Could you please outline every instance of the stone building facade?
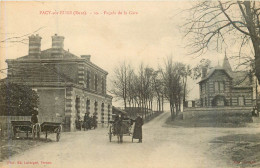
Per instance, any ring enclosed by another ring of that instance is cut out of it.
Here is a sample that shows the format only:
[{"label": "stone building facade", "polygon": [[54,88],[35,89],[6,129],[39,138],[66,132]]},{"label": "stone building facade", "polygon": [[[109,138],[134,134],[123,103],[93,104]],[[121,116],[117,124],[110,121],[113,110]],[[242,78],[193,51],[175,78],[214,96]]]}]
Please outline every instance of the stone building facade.
[{"label": "stone building facade", "polygon": [[6,80],[10,82],[25,84],[33,88],[38,93],[40,102],[39,107],[39,118],[42,116],[48,116],[54,118],[61,118],[64,125],[64,130],[71,131],[75,130],[75,122],[83,119],[86,112],[90,112],[90,115],[97,114],[98,119],[98,123],[103,124],[108,123],[111,117],[112,111],[112,97],[106,93],[106,82],[108,73],[90,61],[90,55],[83,55],[79,57],[63,49],[64,43],[64,37],[56,34],[52,37],[52,47],[48,49],[41,51],[41,37],[38,35],[33,35],[29,37],[29,51],[28,55],[15,59],[10,59],[6,60],[8,67],[8,74]]},{"label": "stone building facade", "polygon": [[233,71],[231,67],[227,57],[225,56],[222,66],[218,66],[209,70],[204,68],[202,71],[202,78],[199,83],[200,87],[200,103],[201,107],[205,107],[228,106],[253,106],[253,92],[252,79],[247,71]]}]

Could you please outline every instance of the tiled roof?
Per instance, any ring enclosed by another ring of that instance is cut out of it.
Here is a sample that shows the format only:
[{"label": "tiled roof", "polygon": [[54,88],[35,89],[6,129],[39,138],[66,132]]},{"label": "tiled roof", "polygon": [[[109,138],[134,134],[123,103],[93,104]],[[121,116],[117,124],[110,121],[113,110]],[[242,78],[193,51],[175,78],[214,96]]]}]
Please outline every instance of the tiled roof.
[{"label": "tiled roof", "polygon": [[24,81],[32,83],[37,82],[73,82],[73,80],[63,74],[58,72],[56,68],[51,65],[33,64],[29,66],[25,64],[20,64],[19,67],[16,67],[9,71],[13,72],[7,77],[15,81],[19,81],[22,82]]},{"label": "tiled roof", "polygon": [[[40,58],[43,59],[48,59],[53,58],[52,53],[53,48],[49,48],[51,49],[48,49],[41,51]],[[63,59],[79,59],[79,57],[71,53],[70,52],[63,49],[62,48],[63,55]],[[32,59],[28,56],[30,55],[26,55],[26,56],[21,57],[16,60],[19,60]]]},{"label": "tiled roof", "polygon": [[223,71],[232,79],[233,83],[233,87],[251,87],[252,84],[251,83],[250,78],[247,71],[232,71],[232,69],[230,65],[227,57],[225,56],[222,67],[221,65],[220,67],[219,65],[215,67],[210,69],[204,78],[203,77],[199,83],[200,83],[211,77],[210,76],[217,70],[221,70]]},{"label": "tiled roof", "polygon": [[236,87],[248,87],[252,85],[247,71],[233,71],[233,86]]},{"label": "tiled roof", "polygon": [[232,77],[230,73],[229,73],[223,68],[219,66],[217,66],[215,67],[210,69],[204,78],[201,79],[199,83],[200,83],[209,78],[210,78],[211,74],[212,76],[213,74],[216,70],[221,70],[225,72],[231,79]]},{"label": "tiled roof", "polygon": [[236,87],[250,87],[252,85],[247,71],[236,71],[228,72],[223,68],[219,67],[215,67],[215,68],[210,69],[205,78],[201,79],[202,80],[198,83],[200,83],[206,80],[217,70],[221,70],[225,72],[229,77],[233,79],[233,86]]}]

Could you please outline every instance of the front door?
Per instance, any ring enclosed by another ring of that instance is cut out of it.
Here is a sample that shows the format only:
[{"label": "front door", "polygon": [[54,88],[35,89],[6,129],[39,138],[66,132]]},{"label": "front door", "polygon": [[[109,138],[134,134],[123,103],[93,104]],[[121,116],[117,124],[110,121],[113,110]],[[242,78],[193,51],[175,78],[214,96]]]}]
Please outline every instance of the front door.
[{"label": "front door", "polygon": [[217,100],[217,104],[215,105],[220,106],[224,106],[224,97],[218,97]]},{"label": "front door", "polygon": [[215,97],[212,102],[212,106],[225,106],[226,105],[225,102],[225,97],[223,96],[219,96],[219,95]]}]

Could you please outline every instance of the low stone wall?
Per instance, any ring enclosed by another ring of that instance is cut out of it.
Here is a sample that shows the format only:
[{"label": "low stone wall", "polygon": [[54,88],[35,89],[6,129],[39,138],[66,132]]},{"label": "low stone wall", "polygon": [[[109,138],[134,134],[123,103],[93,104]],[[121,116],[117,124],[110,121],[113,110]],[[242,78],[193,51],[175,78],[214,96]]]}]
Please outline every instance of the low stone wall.
[{"label": "low stone wall", "polygon": [[185,108],[183,112],[183,119],[186,120],[214,121],[219,122],[252,122],[252,107],[217,107],[215,108]]}]

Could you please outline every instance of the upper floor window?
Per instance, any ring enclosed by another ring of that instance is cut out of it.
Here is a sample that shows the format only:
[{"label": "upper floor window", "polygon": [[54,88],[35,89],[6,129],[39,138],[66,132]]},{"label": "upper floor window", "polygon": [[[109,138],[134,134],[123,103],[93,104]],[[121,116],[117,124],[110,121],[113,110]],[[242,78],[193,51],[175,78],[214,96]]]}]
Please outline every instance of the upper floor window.
[{"label": "upper floor window", "polygon": [[203,84],[199,87],[201,87],[200,90],[201,88],[201,93],[205,93],[206,89],[206,84],[207,83]]},{"label": "upper floor window", "polygon": [[104,95],[105,91],[105,81],[103,76],[101,82],[102,88],[102,92]]},{"label": "upper floor window", "polygon": [[94,79],[95,92],[96,90],[97,92],[98,84],[98,79],[97,74],[95,74]]},{"label": "upper floor window", "polygon": [[215,92],[223,92],[225,90],[224,83],[223,81],[217,82],[219,81],[215,82],[214,83]]},{"label": "upper floor window", "polygon": [[87,80],[86,81],[87,89],[89,89],[90,85],[90,71],[87,71]]},{"label": "upper floor window", "polygon": [[219,89],[220,91],[224,91],[224,82],[219,82]]}]

